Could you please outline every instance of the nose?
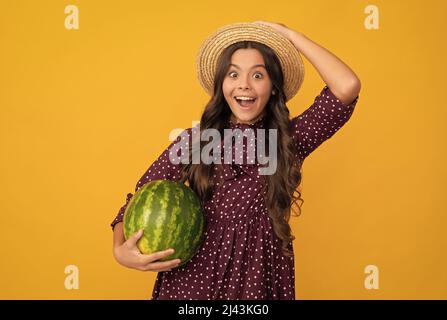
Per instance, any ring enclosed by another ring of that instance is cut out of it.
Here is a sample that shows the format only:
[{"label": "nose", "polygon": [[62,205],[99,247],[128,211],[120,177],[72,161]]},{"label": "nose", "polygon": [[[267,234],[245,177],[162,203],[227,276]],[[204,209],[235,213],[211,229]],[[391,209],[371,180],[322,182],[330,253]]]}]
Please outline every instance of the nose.
[{"label": "nose", "polygon": [[240,76],[239,78],[238,89],[249,89],[249,85],[248,82],[247,77]]}]

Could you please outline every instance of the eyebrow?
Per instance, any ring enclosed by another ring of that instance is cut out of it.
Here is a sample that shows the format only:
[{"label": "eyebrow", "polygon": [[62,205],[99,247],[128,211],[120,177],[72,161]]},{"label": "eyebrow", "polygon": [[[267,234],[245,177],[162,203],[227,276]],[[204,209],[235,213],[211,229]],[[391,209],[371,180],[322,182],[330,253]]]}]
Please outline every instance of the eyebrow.
[{"label": "eyebrow", "polygon": [[[266,69],[265,65],[261,64],[258,64],[253,66],[252,65],[251,69],[258,67],[264,67],[262,68]],[[234,64],[230,64],[230,66],[233,66],[238,69],[241,69],[238,65]]]}]

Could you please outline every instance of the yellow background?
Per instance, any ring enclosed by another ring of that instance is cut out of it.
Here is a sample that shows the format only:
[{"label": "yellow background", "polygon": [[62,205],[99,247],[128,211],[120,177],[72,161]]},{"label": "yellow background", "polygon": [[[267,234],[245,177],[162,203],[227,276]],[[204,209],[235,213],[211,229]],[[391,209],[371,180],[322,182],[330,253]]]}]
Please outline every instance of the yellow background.
[{"label": "yellow background", "polygon": [[[303,166],[303,213],[290,221],[296,236],[296,299],[447,299],[446,166],[447,107],[445,103],[446,41],[446,2],[442,0],[340,1],[307,0],[299,1],[54,1],[22,1],[0,1],[0,147],[1,235],[0,299],[147,299],[151,295],[155,274],[126,269],[115,262],[112,253],[112,232],[109,225],[142,174],[168,144],[168,133],[175,128],[186,128],[199,119],[208,98],[196,79],[195,58],[202,41],[218,27],[235,22],[261,20],[280,22],[304,34],[336,55],[350,66],[363,82],[360,98],[351,120],[333,137],[311,154]],[[305,110],[324,86],[323,80],[304,56],[306,75],[302,89],[288,105],[294,117]],[[65,30],[65,5],[79,6],[80,30]],[[377,5],[380,11],[379,30],[367,30],[363,24],[368,15],[364,10],[369,4]],[[67,290],[64,286],[66,265],[76,265],[79,269],[79,290]],[[375,264],[379,269],[379,290],[366,290],[364,267]]]}]

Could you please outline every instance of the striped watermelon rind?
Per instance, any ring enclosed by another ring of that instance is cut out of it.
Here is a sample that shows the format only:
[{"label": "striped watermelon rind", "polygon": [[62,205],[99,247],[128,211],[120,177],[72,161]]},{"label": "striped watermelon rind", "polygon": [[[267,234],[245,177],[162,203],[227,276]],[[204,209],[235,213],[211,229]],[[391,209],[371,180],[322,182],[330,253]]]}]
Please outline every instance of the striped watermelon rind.
[{"label": "striped watermelon rind", "polygon": [[178,267],[184,265],[197,253],[203,240],[205,221],[199,199],[193,190],[181,182],[166,180],[154,180],[140,187],[131,199],[125,211],[123,219],[123,226],[124,236],[126,240],[140,229],[144,229],[143,235],[136,244],[143,255],[172,248],[176,249],[174,254],[158,260],[163,261],[179,258],[181,262]]}]

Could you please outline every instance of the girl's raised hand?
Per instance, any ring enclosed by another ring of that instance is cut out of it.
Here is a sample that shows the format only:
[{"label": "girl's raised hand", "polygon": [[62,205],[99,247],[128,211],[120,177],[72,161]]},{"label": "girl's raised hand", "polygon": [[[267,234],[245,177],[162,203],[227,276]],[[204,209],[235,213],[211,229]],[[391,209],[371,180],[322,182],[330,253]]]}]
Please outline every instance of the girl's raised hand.
[{"label": "girl's raised hand", "polygon": [[136,244],[143,234],[143,229],[141,229],[121,245],[114,248],[114,254],[115,258],[121,265],[141,271],[151,271],[156,272],[169,271],[180,264],[180,259],[169,260],[161,262],[156,260],[169,256],[174,253],[174,249],[170,249],[153,253],[148,255],[141,253]]},{"label": "girl's raised hand", "polygon": [[264,21],[258,20],[259,21],[254,21],[254,23],[258,23],[270,26],[271,27],[277,31],[285,37],[290,40],[291,36],[295,31],[289,28],[285,25],[281,23],[277,23]]}]

